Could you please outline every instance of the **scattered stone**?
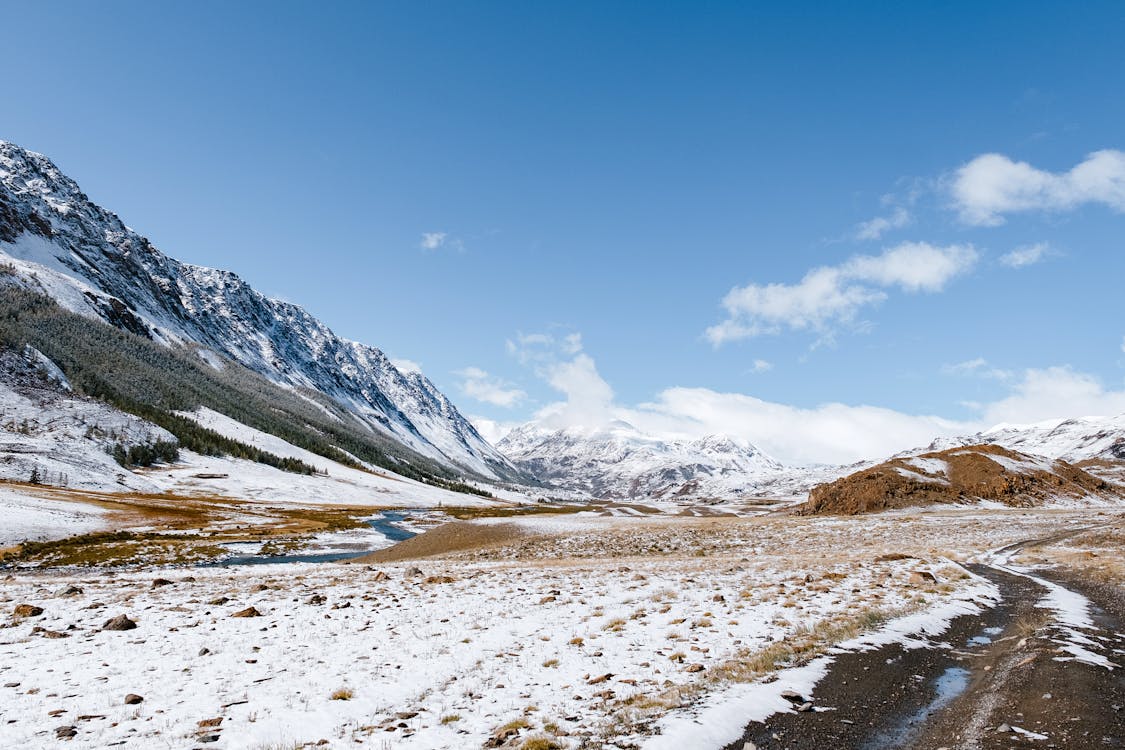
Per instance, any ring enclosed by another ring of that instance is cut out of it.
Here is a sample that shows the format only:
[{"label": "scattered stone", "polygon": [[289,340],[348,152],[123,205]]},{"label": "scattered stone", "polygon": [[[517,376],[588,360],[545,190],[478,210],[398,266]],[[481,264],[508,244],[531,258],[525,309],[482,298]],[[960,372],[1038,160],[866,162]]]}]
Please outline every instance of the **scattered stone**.
[{"label": "scattered stone", "polygon": [[703,665],[698,663],[693,663],[686,668],[686,671],[690,673],[696,673],[701,672],[705,669]]},{"label": "scattered stone", "polygon": [[202,657],[207,655],[211,653],[210,649],[206,647],[202,647],[198,653],[198,656]]},{"label": "scattered stone", "polygon": [[102,625],[102,630],[109,631],[126,631],[138,628],[137,624],[126,615],[122,614],[108,620]]},{"label": "scattered stone", "polygon": [[607,681],[614,676],[612,673],[606,673],[596,677],[590,678],[587,682],[587,684],[592,685],[599,684]]},{"label": "scattered stone", "polygon": [[804,696],[795,691],[787,689],[781,692],[780,697],[792,703],[799,704],[806,702]]},{"label": "scattered stone", "polygon": [[56,592],[56,596],[63,597],[68,597],[81,595],[83,593],[83,589],[74,585],[69,585],[64,587]]},{"label": "scattered stone", "polygon": [[1012,731],[1010,725],[1003,723],[997,727],[996,731],[999,733],[1009,733]]},{"label": "scattered stone", "polygon": [[750,741],[746,741],[743,746],[741,750],[758,750],[758,746],[754,743]]},{"label": "scattered stone", "polygon": [[136,705],[141,703],[145,700],[143,697],[137,694],[130,693],[125,696],[124,701],[125,705]]},{"label": "scattered stone", "polygon": [[36,617],[42,615],[44,611],[43,608],[34,605],[26,604],[19,604],[14,609],[14,615],[17,617]]},{"label": "scattered stone", "polygon": [[813,703],[810,701],[806,701],[806,702],[797,707],[795,711],[802,713],[811,712],[813,709]]},{"label": "scattered stone", "polygon": [[252,606],[234,613],[230,616],[237,618],[260,617],[261,613],[254,607]]},{"label": "scattered stone", "polygon": [[326,603],[327,599],[328,598],[318,593],[314,594],[308,599],[307,604],[312,605],[321,605]]},{"label": "scattered stone", "polygon": [[229,597],[221,596],[216,598],[209,601],[208,604],[210,606],[221,606],[231,601]]},{"label": "scattered stone", "polygon": [[419,577],[424,575],[422,570],[420,568],[412,566],[404,572],[404,577],[408,578]]},{"label": "scattered stone", "polygon": [[77,736],[77,731],[76,727],[69,725],[66,725],[55,728],[57,738],[61,740],[67,740],[72,739]]},{"label": "scattered stone", "polygon": [[163,578],[157,578],[152,581],[152,588],[157,588],[170,585],[173,585],[173,581]]}]

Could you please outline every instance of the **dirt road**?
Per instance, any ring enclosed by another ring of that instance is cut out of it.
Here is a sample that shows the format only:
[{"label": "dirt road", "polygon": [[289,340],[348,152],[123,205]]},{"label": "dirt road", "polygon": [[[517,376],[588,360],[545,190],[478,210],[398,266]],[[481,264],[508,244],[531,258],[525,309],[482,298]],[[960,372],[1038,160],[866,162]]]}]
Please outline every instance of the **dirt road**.
[{"label": "dirt road", "polygon": [[838,655],[828,674],[805,699],[812,702],[812,711],[781,713],[747,726],[743,738],[727,747],[732,750],[754,747],[764,750],[888,750],[892,748],[991,750],[1028,747],[1083,749],[1125,747],[1125,592],[1117,586],[1062,573],[1028,575],[1007,565],[1007,558],[1021,546],[1046,543],[1051,540],[1032,540],[995,553],[989,561],[969,568],[996,583],[1003,598],[1000,604],[978,615],[959,617],[932,647],[906,650],[896,644],[871,651]]}]

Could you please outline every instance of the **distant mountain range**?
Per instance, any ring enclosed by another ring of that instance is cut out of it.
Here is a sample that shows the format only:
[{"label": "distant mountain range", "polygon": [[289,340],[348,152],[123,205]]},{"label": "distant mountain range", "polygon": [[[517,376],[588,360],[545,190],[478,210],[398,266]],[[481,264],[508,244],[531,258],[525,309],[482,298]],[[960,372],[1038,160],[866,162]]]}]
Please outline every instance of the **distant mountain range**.
[{"label": "distant mountain range", "polygon": [[546,429],[533,423],[516,429],[502,439],[497,445],[516,465],[545,482],[596,497],[635,500],[641,499],[732,498],[752,493],[756,482],[783,473],[784,466],[747,442],[720,435],[707,436],[696,440],[661,440],[645,434],[625,422],[616,422],[599,429]]}]

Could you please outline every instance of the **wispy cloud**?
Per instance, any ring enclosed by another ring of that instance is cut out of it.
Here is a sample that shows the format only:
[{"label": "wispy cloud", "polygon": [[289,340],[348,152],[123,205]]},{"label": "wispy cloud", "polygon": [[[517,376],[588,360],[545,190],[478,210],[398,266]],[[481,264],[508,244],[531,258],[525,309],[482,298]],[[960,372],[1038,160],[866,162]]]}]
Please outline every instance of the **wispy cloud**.
[{"label": "wispy cloud", "polygon": [[422,234],[419,247],[424,250],[435,250],[441,248],[445,243],[448,234],[445,232],[426,232]]},{"label": "wispy cloud", "polygon": [[969,376],[1001,380],[1005,380],[1014,376],[1011,371],[991,366],[984,358],[979,357],[974,359],[942,366],[942,372],[948,375]]},{"label": "wispy cloud", "polygon": [[978,156],[957,170],[951,182],[951,191],[954,204],[966,224],[982,226],[994,226],[1004,223],[1006,214],[1039,210],[1046,211],[1065,211],[1090,203],[1103,204],[1117,211],[1125,211],[1125,152],[1109,149],[1095,152],[1068,171],[1056,173],[1039,169],[1026,162],[1017,162],[1002,154],[992,153]]},{"label": "wispy cloud", "polygon": [[855,232],[855,238],[861,240],[876,240],[881,238],[886,232],[908,226],[912,221],[912,217],[909,211],[902,207],[896,207],[892,213],[886,216],[877,217],[857,225]]},{"label": "wispy cloud", "polygon": [[1011,268],[1017,269],[1036,264],[1046,259],[1050,253],[1050,249],[1048,243],[1038,243],[1033,245],[1017,248],[1001,256],[998,262]]},{"label": "wispy cloud", "polygon": [[526,392],[500,378],[492,376],[488,372],[476,367],[469,367],[454,373],[462,378],[461,389],[467,396],[481,402],[505,408],[511,408],[523,402],[527,396]]},{"label": "wispy cloud", "polygon": [[837,266],[825,266],[812,269],[796,284],[752,284],[732,289],[721,302],[728,313],[727,319],[707,329],[706,336],[716,347],[733,340],[778,333],[785,329],[815,331],[828,336],[836,326],[852,323],[861,308],[881,303],[887,296],[886,290],[896,288],[906,292],[939,292],[953,278],[970,270],[977,263],[978,255],[971,245],[936,246],[925,243],[903,243],[877,256],[857,255]]},{"label": "wispy cloud", "polygon": [[753,374],[758,374],[767,372],[773,369],[773,364],[767,360],[761,359],[755,359],[753,362],[749,372]]},{"label": "wispy cloud", "polygon": [[461,239],[446,232],[423,232],[419,244],[419,248],[427,252],[431,252],[443,249],[450,250],[460,253],[465,251],[465,244]]}]

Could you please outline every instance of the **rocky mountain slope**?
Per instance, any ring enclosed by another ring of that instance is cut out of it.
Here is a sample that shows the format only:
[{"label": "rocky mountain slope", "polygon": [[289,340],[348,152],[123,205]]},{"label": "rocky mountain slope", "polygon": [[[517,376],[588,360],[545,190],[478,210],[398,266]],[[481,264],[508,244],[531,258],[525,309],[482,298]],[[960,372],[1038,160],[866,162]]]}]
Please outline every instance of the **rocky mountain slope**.
[{"label": "rocky mountain slope", "polygon": [[639,500],[644,499],[671,500],[693,498],[733,499],[754,493],[757,483],[780,478],[784,473],[782,465],[747,442],[716,435],[694,440],[662,440],[645,434],[622,421],[603,428],[588,430],[578,428],[551,430],[532,423],[516,429],[501,440],[497,447],[517,465],[545,482],[598,498]]},{"label": "rocky mountain slope", "polygon": [[1065,461],[1022,453],[993,444],[982,444],[898,457],[812,489],[808,500],[800,509],[803,514],[854,514],[928,505],[990,502],[1015,507],[1049,505],[1119,503],[1125,496],[1123,488],[1091,474]]},{"label": "rocky mountain slope", "polygon": [[1004,446],[1011,449],[1074,462],[1090,460],[1125,461],[1125,414],[1112,417],[1086,417],[1047,421],[1023,425],[1002,424],[975,435],[935,440],[930,446],[930,450],[939,450],[960,445],[969,445],[987,442]]},{"label": "rocky mountain slope", "polygon": [[340,338],[300,306],[266,297],[233,273],[186,264],[166,256],[117,217],[94,203],[47,158],[0,140],[0,262],[8,272],[72,312],[106,321],[119,328],[169,346],[191,346],[204,361],[217,369],[234,362],[296,392],[325,396],[372,430],[453,471],[489,479],[519,480],[524,476],[476,430],[421,372],[400,372],[379,349]]}]

